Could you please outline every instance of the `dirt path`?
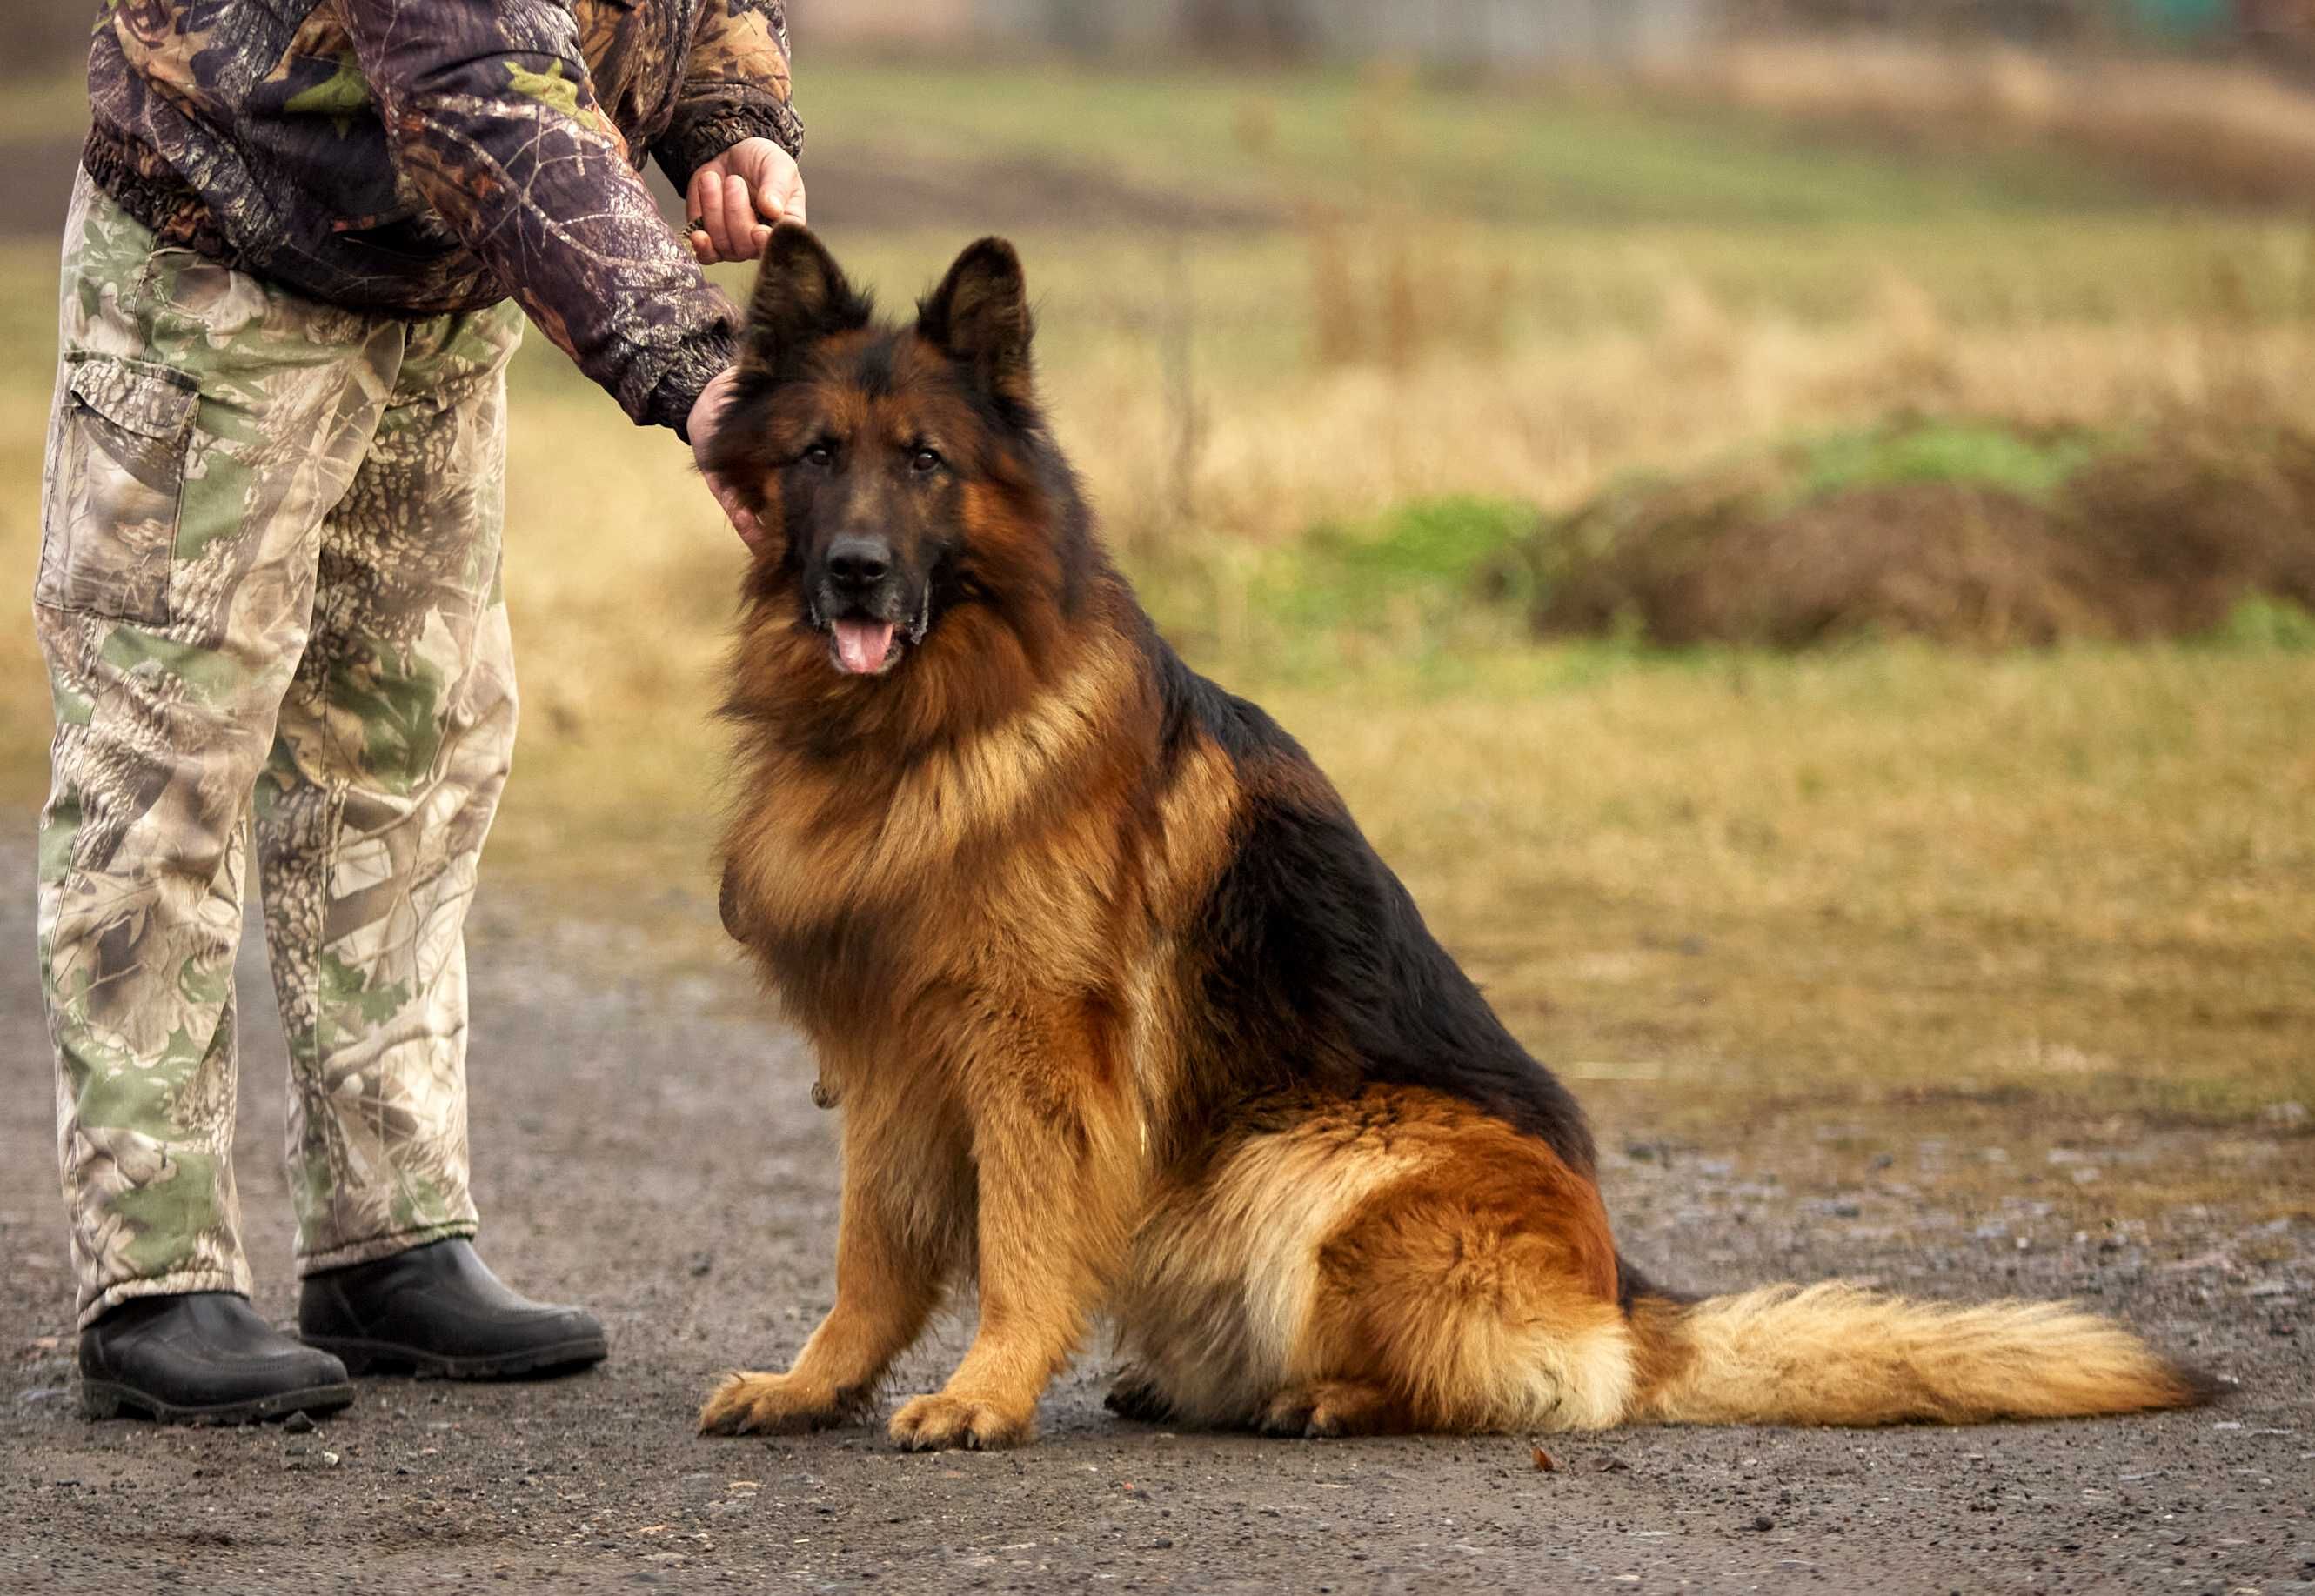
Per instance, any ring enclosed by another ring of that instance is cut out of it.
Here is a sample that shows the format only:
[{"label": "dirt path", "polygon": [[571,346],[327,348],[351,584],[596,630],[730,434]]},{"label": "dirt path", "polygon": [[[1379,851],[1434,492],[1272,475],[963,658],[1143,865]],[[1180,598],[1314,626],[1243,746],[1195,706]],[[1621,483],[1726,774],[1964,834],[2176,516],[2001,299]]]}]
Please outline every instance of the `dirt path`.
[{"label": "dirt path", "polygon": [[[355,1407],[312,1433],[169,1431],[73,1416],[69,1303],[53,1173],[51,1089],[31,970],[28,893],[0,897],[0,1011],[12,1077],[0,1122],[0,1590],[379,1592],[475,1585],[565,1591],[727,1585],[776,1589],[1530,1591],[1562,1589],[2305,1592],[2315,1579],[2315,1385],[2308,1361],[2315,1227],[2248,1226],[2204,1211],[2110,1237],[2030,1249],[1938,1212],[1938,1193],[1852,1210],[1801,1202],[1744,1167],[1742,1148],[1609,1162],[1610,1195],[1632,1255],[1696,1288],[1849,1272],[1946,1296],[2079,1293],[2243,1383],[2222,1410],[2133,1422],[1897,1432],[1647,1432],[1547,1441],[1557,1471],[1537,1473],[1526,1438],[1311,1443],[1169,1433],[1108,1419],[1095,1355],[1048,1398],[1042,1444],[1015,1455],[897,1456],[869,1429],[785,1441],[696,1440],[688,1417],[716,1370],[785,1361],[829,1299],[836,1178],[828,1122],[809,1105],[810,1064],[733,978],[646,985],[622,974],[624,932],[558,920],[543,899],[486,898],[475,937],[475,1136],[488,1255],[525,1288],[594,1305],[612,1328],[614,1359],[595,1373],[538,1387],[365,1382]],[[263,1312],[290,1314],[288,1202],[279,1160],[281,1058],[262,978],[245,958],[241,1185]],[[954,1327],[903,1369],[902,1388],[924,1389],[961,1344]],[[0,847],[0,880],[30,877],[22,838]]]}]

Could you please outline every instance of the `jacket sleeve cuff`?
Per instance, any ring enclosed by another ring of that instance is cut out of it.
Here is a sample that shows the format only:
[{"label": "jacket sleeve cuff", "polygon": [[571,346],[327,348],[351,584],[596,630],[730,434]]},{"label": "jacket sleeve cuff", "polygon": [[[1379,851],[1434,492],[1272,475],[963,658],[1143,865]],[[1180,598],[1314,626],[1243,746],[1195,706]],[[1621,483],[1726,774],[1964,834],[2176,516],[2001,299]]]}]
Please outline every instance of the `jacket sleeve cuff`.
[{"label": "jacket sleeve cuff", "polygon": [[750,88],[732,85],[694,114],[679,119],[678,125],[652,146],[652,155],[678,192],[685,191],[696,169],[746,138],[768,137],[794,156],[800,157],[803,140],[803,124],[791,105]]},{"label": "jacket sleeve cuff", "polygon": [[661,375],[638,420],[642,424],[665,426],[689,443],[687,423],[690,412],[708,383],[735,360],[738,348],[736,334],[726,328],[710,328],[686,342]]}]

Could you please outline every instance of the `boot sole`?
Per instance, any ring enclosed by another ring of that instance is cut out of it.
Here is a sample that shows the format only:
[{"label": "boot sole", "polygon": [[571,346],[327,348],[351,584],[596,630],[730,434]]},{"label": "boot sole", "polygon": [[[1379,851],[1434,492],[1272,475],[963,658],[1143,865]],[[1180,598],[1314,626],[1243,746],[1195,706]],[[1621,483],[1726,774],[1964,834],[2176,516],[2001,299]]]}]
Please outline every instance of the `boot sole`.
[{"label": "boot sole", "polygon": [[315,1414],[333,1413],[350,1405],[356,1393],[350,1382],[337,1382],[279,1392],[242,1402],[204,1405],[175,1405],[120,1383],[83,1379],[80,1388],[80,1412],[88,1420],[103,1420],[126,1415],[165,1424],[231,1426],[282,1420],[298,1413]]},{"label": "boot sole", "polygon": [[419,1379],[510,1379],[572,1370],[601,1361],[608,1354],[607,1337],[597,1334],[508,1353],[453,1356],[395,1343],[357,1338],[303,1334],[304,1343],[338,1357],[351,1375],[408,1374]]}]

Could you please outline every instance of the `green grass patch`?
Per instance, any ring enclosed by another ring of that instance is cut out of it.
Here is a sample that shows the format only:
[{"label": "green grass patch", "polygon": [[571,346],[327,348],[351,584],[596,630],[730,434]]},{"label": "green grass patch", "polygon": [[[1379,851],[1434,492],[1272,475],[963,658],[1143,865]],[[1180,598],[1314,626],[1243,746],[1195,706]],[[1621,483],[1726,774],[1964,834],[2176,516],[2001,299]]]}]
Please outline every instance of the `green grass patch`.
[{"label": "green grass patch", "polygon": [[2300,653],[2315,652],[2315,612],[2291,599],[2256,594],[2242,598],[2232,608],[2220,626],[2206,635],[2205,641],[2214,647]]},{"label": "green grass patch", "polygon": [[1944,483],[1997,489],[2035,502],[2047,502],[2070,477],[2112,445],[2107,438],[2075,428],[2033,431],[2010,424],[1982,421],[1910,418],[1810,438],[1794,447],[1788,504],[1805,503],[1846,492],[1903,483]]},{"label": "green grass patch", "polygon": [[1536,522],[1533,506],[1473,496],[1457,496],[1405,503],[1368,522],[1322,522],[1264,568],[1260,596],[1282,622],[1308,625],[1375,627],[1390,624],[1410,606],[1429,619],[1461,606],[1478,572]]},{"label": "green grass patch", "polygon": [[1317,682],[1339,678],[1346,669],[1392,669],[1433,688],[1468,681],[1473,652],[1518,647],[1518,607],[1485,590],[1481,575],[1535,525],[1538,510],[1516,501],[1459,495],[1409,501],[1368,520],[1318,522],[1298,539],[1272,547],[1203,539],[1132,563],[1140,594],[1165,630],[1188,652],[1274,681]]}]

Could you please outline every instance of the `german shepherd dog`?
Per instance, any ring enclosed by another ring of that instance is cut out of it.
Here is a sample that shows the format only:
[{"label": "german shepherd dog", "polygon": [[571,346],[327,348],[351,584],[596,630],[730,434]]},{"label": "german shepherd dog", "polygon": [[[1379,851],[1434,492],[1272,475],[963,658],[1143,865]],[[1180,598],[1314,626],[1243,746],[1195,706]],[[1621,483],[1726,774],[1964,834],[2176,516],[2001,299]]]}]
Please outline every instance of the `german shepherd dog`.
[{"label": "german shepherd dog", "polygon": [[1005,1447],[1030,1437],[1039,1396],[1102,1313],[1114,1317],[1126,1362],[1109,1403],[1129,1417],[1292,1435],[1597,1429],[1627,1422],[1869,1424],[2089,1415],[2193,1405],[2211,1388],[2117,1326],[2053,1304],[1927,1305],[1838,1282],[1690,1300],[1656,1288],[1618,1255],[1576,1102],[1499,1024],[1305,751],[1259,708],[1193,673],[1159,636],[1095,536],[1085,500],[1038,407],[1022,266],[1001,239],[971,245],[907,325],[883,324],[810,232],[785,225],[769,240],[743,334],[742,376],[710,466],[742,486],[766,532],[748,575],[726,712],[738,729],[738,800],[723,845],[723,919],[818,1049],[823,1089],[840,1107],[843,1181],[834,1306],[786,1373],[732,1373],[708,1397],[698,1422],[710,1433],[803,1431],[857,1418],[956,1281],[978,1281],[978,1334],[943,1389],[899,1406],[889,1434],[906,1449]]}]

